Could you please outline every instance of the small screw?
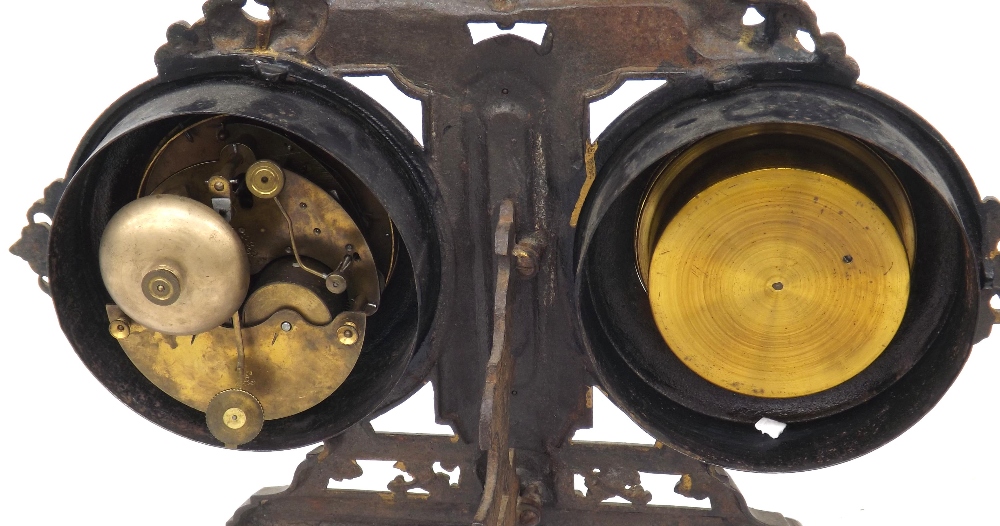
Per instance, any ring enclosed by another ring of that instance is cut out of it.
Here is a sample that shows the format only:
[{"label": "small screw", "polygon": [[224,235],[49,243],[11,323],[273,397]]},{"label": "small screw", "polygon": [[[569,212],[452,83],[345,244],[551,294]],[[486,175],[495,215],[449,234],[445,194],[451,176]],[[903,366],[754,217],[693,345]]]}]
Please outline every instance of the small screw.
[{"label": "small screw", "polygon": [[214,185],[215,190],[220,192],[224,190],[225,188],[225,184],[221,182],[216,182]]},{"label": "small screw", "polygon": [[359,338],[358,337],[357,327],[351,322],[347,322],[338,329],[338,338],[341,344],[350,346],[356,344]]},{"label": "small screw", "polygon": [[111,322],[109,329],[110,334],[115,338],[119,340],[127,338],[130,334],[130,327],[128,323],[120,318]]},{"label": "small screw", "polygon": [[317,235],[320,235],[322,231],[318,228],[316,228],[312,231]]},{"label": "small screw", "polygon": [[501,93],[505,95],[509,94],[509,90],[507,88],[503,88],[501,91]]},{"label": "small screw", "polygon": [[326,277],[326,286],[329,291],[335,294],[343,294],[347,289],[347,279],[341,274],[332,273]]},{"label": "small screw", "polygon": [[853,257],[850,255],[845,255],[843,258],[843,262],[849,264],[853,262]]},{"label": "small screw", "polygon": [[286,322],[282,322],[280,326],[283,331],[288,332],[292,329],[292,326],[290,322],[284,321]]},{"label": "small screw", "polygon": [[303,202],[300,202],[299,207],[302,209],[306,209],[307,207],[307,203]]}]

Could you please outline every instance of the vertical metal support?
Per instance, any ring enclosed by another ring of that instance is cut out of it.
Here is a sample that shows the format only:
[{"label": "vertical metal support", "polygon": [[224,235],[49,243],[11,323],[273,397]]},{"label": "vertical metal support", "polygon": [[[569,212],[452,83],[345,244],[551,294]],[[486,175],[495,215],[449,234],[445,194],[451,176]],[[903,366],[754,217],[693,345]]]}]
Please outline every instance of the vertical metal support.
[{"label": "vertical metal support", "polygon": [[501,205],[494,241],[497,270],[493,319],[493,336],[491,354],[488,363],[479,424],[479,445],[481,450],[487,452],[487,467],[482,500],[473,522],[473,526],[513,526],[516,522],[516,509],[519,485],[514,468],[514,451],[509,448],[509,410],[513,372],[513,361],[510,348],[509,321],[510,281],[514,260],[511,254],[514,244],[514,216],[513,203],[509,200],[504,200]]}]

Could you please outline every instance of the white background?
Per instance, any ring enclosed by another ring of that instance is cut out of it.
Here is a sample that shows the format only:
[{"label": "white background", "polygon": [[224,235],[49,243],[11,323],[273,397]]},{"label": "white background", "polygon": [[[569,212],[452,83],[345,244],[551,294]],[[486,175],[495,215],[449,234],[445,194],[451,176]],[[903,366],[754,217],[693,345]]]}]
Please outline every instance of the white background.
[{"label": "white background", "polygon": [[[286,484],[306,450],[264,454],[225,451],[197,444],[159,429],[116,401],[86,370],[60,334],[50,300],[36,289],[35,278],[24,262],[3,252],[0,300],[4,323],[0,384],[0,490],[4,524],[221,525],[248,496],[262,487]],[[0,219],[0,245],[7,246],[18,238],[24,212],[52,179],[61,177],[80,137],[104,108],[131,87],[155,75],[152,58],[170,22],[199,18],[201,0],[143,1],[128,0],[44,1],[21,0],[5,4],[3,65],[0,69],[3,116],[0,145],[6,193]],[[976,347],[965,371],[938,407],[905,435],[874,453],[843,465],[808,473],[776,475],[732,473],[752,507],[781,512],[808,525],[986,524],[996,500],[1000,455],[996,455],[996,377],[1000,370],[1000,335]],[[1000,195],[1000,180],[996,175],[997,133],[995,21],[1000,17],[1000,4],[978,0],[953,0],[949,2],[874,0],[813,0],[823,30],[839,32],[862,67],[862,81],[889,93],[915,109],[942,131],[965,160],[983,195]]]}]

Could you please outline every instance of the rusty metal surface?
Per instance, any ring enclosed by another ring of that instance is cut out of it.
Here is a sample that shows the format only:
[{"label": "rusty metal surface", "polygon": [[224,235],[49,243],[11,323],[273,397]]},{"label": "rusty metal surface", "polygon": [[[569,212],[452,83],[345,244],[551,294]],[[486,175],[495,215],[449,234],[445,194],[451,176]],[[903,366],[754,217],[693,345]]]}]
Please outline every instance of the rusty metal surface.
[{"label": "rusty metal surface", "polygon": [[480,450],[486,452],[486,467],[482,499],[473,521],[474,526],[513,526],[517,521],[515,514],[519,485],[515,473],[514,462],[515,451],[509,448],[509,420],[511,392],[513,381],[513,359],[511,355],[510,342],[512,335],[510,308],[510,284],[514,262],[514,207],[508,199],[501,203],[495,237],[495,252],[497,273],[493,315],[493,333],[491,354],[487,366],[486,377],[480,412],[479,444]]},{"label": "rusty metal surface", "polygon": [[[702,78],[722,89],[734,88],[750,78],[814,77],[848,86],[859,72],[837,35],[819,33],[813,12],[799,0],[534,1],[406,0],[372,1],[270,0],[270,21],[252,21],[242,13],[243,0],[209,0],[204,7],[205,18],[193,25],[176,24],[168,30],[168,43],[155,54],[161,82],[185,77],[198,69],[199,62],[229,55],[257,59],[256,75],[277,82],[287,73],[282,60],[335,73],[388,73],[403,90],[424,102],[426,157],[441,189],[435,206],[451,229],[441,234],[453,247],[443,255],[441,295],[433,335],[384,409],[407,396],[429,375],[436,379],[438,416],[456,429],[457,440],[377,435],[364,423],[329,441],[302,464],[290,489],[278,495],[259,495],[233,519],[233,524],[312,524],[387,523],[469,524],[475,517],[483,484],[475,475],[483,449],[493,453],[492,467],[504,464],[503,450],[514,449],[520,486],[525,491],[517,518],[531,524],[541,512],[543,524],[661,523],[667,517],[679,524],[759,524],[723,472],[665,449],[569,445],[568,436],[592,422],[586,394],[594,382],[579,342],[571,335],[574,228],[569,220],[586,196],[587,102],[600,98],[629,78]],[[646,495],[632,484],[641,465],[650,471],[682,472],[690,483],[682,492],[713,499],[713,510],[672,510],[642,505]],[[326,490],[327,480],[360,475],[355,458],[398,460],[416,482],[389,484],[391,497]],[[508,260],[496,283],[493,219],[507,199],[519,215],[510,221],[510,240],[529,238],[521,267],[533,279],[511,279]],[[472,45],[466,23],[472,21],[546,23],[548,28],[541,46],[509,35]],[[463,468],[459,487],[444,486],[428,467],[434,461]],[[506,325],[516,331],[499,331],[492,294],[507,288]],[[768,21],[752,28],[740,22],[749,4],[756,6]],[[589,477],[593,496],[581,497],[572,490],[573,473]],[[634,507],[608,506],[596,497],[614,494],[632,497]],[[511,388],[489,402],[480,398],[492,379]],[[798,30],[810,32],[817,51],[807,52],[795,38]],[[517,499],[501,480],[497,494],[512,506]],[[504,336],[504,352],[490,359],[497,332]],[[413,486],[432,492],[425,498],[406,493]],[[42,248],[21,252],[44,262]]]},{"label": "rusty metal surface", "polygon": [[[566,526],[615,524],[697,526],[799,526],[798,522],[778,514],[750,509],[725,470],[693,460],[660,444],[649,446],[572,443],[549,452],[554,462],[549,485],[523,485],[520,496],[508,494],[519,502],[516,522],[483,522],[476,517],[484,486],[476,472],[484,454],[476,444],[467,444],[454,437],[426,436],[376,433],[366,421],[311,452],[296,471],[292,483],[284,488],[266,488],[252,497],[227,524],[233,526],[294,525],[435,525],[504,524]],[[357,460],[392,461],[413,480],[408,482],[401,476],[388,483],[383,492],[372,492],[328,489],[329,480],[354,479],[364,474]],[[709,499],[710,508],[682,508],[648,505],[651,495],[638,482],[640,472],[681,475],[674,492],[693,499]],[[459,481],[449,480],[449,476],[433,470],[436,461],[448,472],[460,467]],[[574,489],[574,476],[583,476],[588,490],[586,495]],[[632,505],[602,503],[610,497],[625,497]]]},{"label": "rusty metal surface", "polygon": [[[441,190],[434,205],[449,228],[440,235],[452,248],[443,254],[441,294],[432,343],[424,348],[386,406],[404,398],[434,370],[441,385],[439,416],[453,424],[463,440],[476,441],[480,407],[468,402],[482,386],[490,340],[492,224],[487,219],[507,197],[519,211],[516,230],[548,248],[533,266],[534,280],[514,283],[512,295],[518,306],[511,322],[525,329],[513,345],[518,400],[546,400],[548,404],[513,403],[511,413],[511,446],[538,452],[560,444],[589,418],[583,397],[591,381],[578,341],[567,332],[574,319],[572,300],[574,230],[569,219],[586,194],[587,102],[602,97],[628,78],[701,78],[721,89],[731,89],[751,78],[782,78],[792,75],[850,85],[859,73],[836,34],[819,34],[812,11],[801,1],[670,0],[662,1],[617,0],[613,2],[523,1],[347,1],[329,5],[323,0],[273,0],[270,21],[252,21],[241,11],[244,1],[212,0],[204,5],[205,18],[192,25],[175,23],[168,32],[168,43],[155,54],[161,82],[197,73],[199,64],[217,57],[242,56],[256,60],[256,75],[277,82],[288,73],[283,60],[338,74],[388,72],[401,88],[424,102],[426,157]],[[472,45],[466,23],[474,21],[547,23],[547,33],[541,45],[505,35]],[[751,4],[768,19],[758,26],[744,26],[741,18]],[[794,37],[799,30],[809,31],[816,43],[816,52],[806,51]],[[29,259],[44,260],[40,250],[23,251]],[[461,359],[450,356],[468,347]]]},{"label": "rusty metal surface", "polygon": [[[185,77],[204,60],[233,55],[257,60],[256,76],[277,82],[287,73],[282,61],[321,69],[331,74],[388,73],[401,88],[424,103],[426,157],[441,189],[435,206],[451,229],[441,234],[452,246],[443,257],[442,292],[432,336],[383,410],[406,397],[429,376],[436,384],[438,416],[457,430],[455,439],[378,434],[364,421],[307,456],[287,490],[261,492],[235,514],[231,525],[380,524],[469,524],[476,520],[486,479],[504,464],[503,450],[513,449],[520,496],[498,484],[520,524],[709,524],[792,525],[795,521],[750,509],[725,472],[663,447],[570,444],[573,431],[591,425],[586,393],[595,380],[572,327],[574,216],[586,196],[595,148],[586,136],[587,104],[632,78],[700,79],[718,90],[735,88],[750,79],[802,78],[849,86],[857,79],[858,69],[835,34],[820,34],[813,12],[800,0],[531,1],[401,0],[375,1],[271,0],[271,21],[250,21],[242,12],[243,1],[209,0],[199,23],[173,25],[155,59],[163,82]],[[677,493],[712,501],[709,511],[648,506],[649,495],[636,483],[639,471],[683,475]],[[362,460],[395,460],[414,480],[396,479],[380,494],[328,490],[328,480],[360,477]],[[472,45],[466,24],[471,21],[546,23],[547,31],[541,46],[509,35]],[[29,214],[29,226],[12,251],[28,260],[37,274],[44,276],[48,236]],[[512,240],[529,238],[528,248],[546,247],[524,257],[525,279],[511,279],[508,255]],[[515,210],[498,273],[493,217],[504,214],[507,199]],[[461,469],[461,481],[451,485],[431,469],[434,462]],[[752,28],[740,23],[748,5],[756,6],[768,21]],[[805,51],[794,37],[800,29],[813,35],[816,52]],[[584,476],[590,491],[583,497],[572,488],[574,475]],[[510,384],[490,405],[482,392]],[[612,496],[624,497],[632,505],[609,505],[601,501]],[[46,191],[46,203],[57,201],[61,185]],[[499,331],[506,346],[495,355]],[[498,309],[501,287],[508,302]]]}]

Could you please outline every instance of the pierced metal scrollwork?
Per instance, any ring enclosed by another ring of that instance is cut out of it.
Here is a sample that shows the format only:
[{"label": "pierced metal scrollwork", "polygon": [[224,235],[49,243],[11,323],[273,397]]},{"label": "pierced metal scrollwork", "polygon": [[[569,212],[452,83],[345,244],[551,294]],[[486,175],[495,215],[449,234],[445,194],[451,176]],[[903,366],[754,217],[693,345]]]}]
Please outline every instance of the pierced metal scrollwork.
[{"label": "pierced metal scrollwork", "polygon": [[36,221],[36,215],[42,214],[50,220],[54,216],[56,207],[65,189],[66,183],[62,178],[50,184],[45,190],[43,199],[36,201],[29,209],[26,214],[28,225],[23,228],[19,240],[10,247],[10,252],[26,261],[38,276],[38,284],[42,291],[51,295],[48,279],[48,255],[49,235],[51,227],[50,222]]},{"label": "pierced metal scrollwork", "polygon": [[640,474],[638,471],[614,467],[604,472],[597,468],[584,475],[587,492],[584,496],[578,490],[576,494],[592,501],[603,502],[610,498],[617,497],[623,498],[634,505],[647,505],[652,499],[652,494],[642,487]]},{"label": "pierced metal scrollwork", "polygon": [[175,58],[195,56],[210,53],[224,54],[242,52],[260,52],[283,55],[301,60],[309,55],[325,31],[329,7],[325,0],[296,0],[292,2],[276,0],[266,0],[259,2],[269,8],[269,20],[257,20],[242,10],[248,0],[208,0],[203,7],[204,17],[193,25],[183,22],[173,24],[167,31],[167,43],[156,52],[155,61],[158,67]]},{"label": "pierced metal scrollwork", "polygon": [[[665,523],[698,526],[717,524],[744,524],[752,526],[797,526],[798,522],[778,514],[751,509],[725,470],[687,457],[659,443],[652,446],[645,446],[605,443],[571,443],[552,453],[556,463],[556,500],[558,507],[598,515],[606,518],[605,524],[614,524],[627,515],[630,524],[657,525]],[[642,486],[640,472],[652,474],[681,475],[674,489],[678,495],[697,500],[709,499],[710,509],[650,505],[652,494]],[[588,491],[585,495],[574,487],[574,474],[583,476]],[[628,501],[630,505],[603,502],[614,497],[620,497]]]}]

